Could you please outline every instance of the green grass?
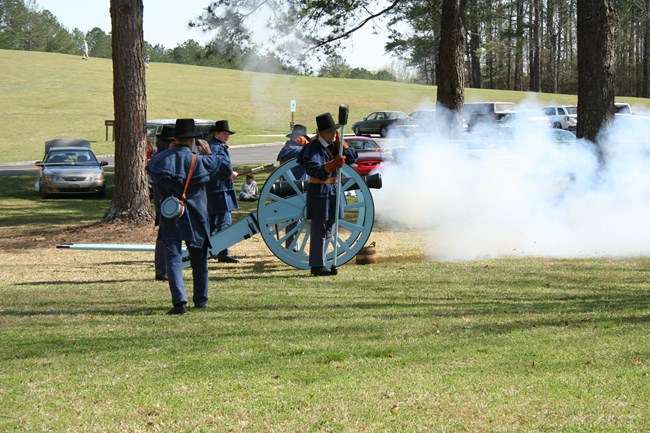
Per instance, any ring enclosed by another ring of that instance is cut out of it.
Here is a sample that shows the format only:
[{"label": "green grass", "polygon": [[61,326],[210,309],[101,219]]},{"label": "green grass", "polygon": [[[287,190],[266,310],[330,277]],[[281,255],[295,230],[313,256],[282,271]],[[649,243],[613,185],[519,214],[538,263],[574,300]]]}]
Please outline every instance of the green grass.
[{"label": "green grass", "polygon": [[[53,247],[58,240],[99,221],[110,203],[114,175],[109,171],[106,199],[39,199],[33,188],[37,175],[3,175],[0,191],[0,299],[0,432],[650,432],[650,259],[607,260],[511,259],[445,263],[424,260],[421,233],[386,231],[378,220],[370,240],[377,243],[377,264],[362,266],[348,263],[335,278],[312,278],[277,261],[257,236],[234,245],[232,252],[243,260],[239,265],[210,264],[210,309],[175,318],[164,314],[171,304],[167,284],[154,281],[151,253],[60,250]],[[256,132],[283,133],[287,125],[288,99],[297,98],[301,122],[348,101],[353,119],[379,106],[411,111],[422,98],[433,97],[435,88],[405,84],[276,76],[156,63],[148,71],[149,117],[227,117],[243,144]],[[110,60],[93,59],[82,63],[77,56],[0,51],[3,68],[0,143],[5,161],[39,159],[45,139],[75,135],[94,140],[97,153],[109,153],[111,144],[104,142],[103,119],[112,117]],[[484,92],[480,98],[516,101],[515,94]],[[256,207],[246,202],[234,216],[237,220]],[[109,225],[97,242],[103,242],[117,229]],[[252,103],[252,95],[264,97],[259,106]],[[255,176],[261,187],[264,173]]]},{"label": "green grass", "polygon": [[[511,260],[451,264],[401,261],[398,256],[374,266],[346,266],[336,279],[315,279],[276,263],[257,273],[249,263],[234,269],[212,266],[210,310],[181,317],[163,315],[169,298],[165,284],[153,283],[150,260],[137,256],[97,258],[97,253],[47,277],[26,263],[11,262],[12,272],[1,280],[0,336],[3,342],[0,428],[4,431],[227,431],[440,432],[451,431],[498,432],[542,431],[551,432],[649,432],[648,404],[650,400],[648,332],[647,261],[607,262],[603,261]],[[48,269],[51,258],[41,254],[38,261]]]},{"label": "green grass", "polygon": [[[597,260],[513,259],[448,263],[426,261],[422,255],[422,237],[413,232],[393,233],[377,228],[370,238],[377,242],[377,265],[344,265],[336,278],[312,278],[277,261],[256,236],[232,247],[242,263],[232,267],[210,263],[210,309],[174,318],[164,313],[170,306],[168,286],[154,281],[151,253],[56,250],[47,234],[37,230],[47,223],[64,234],[69,229],[97,222],[109,204],[112,187],[106,199],[38,199],[30,175],[3,175],[1,230],[0,313],[0,431],[103,432],[196,432],[635,432],[650,431],[650,333],[649,260]],[[24,245],[8,244],[15,236],[26,239]],[[247,203],[236,219],[255,207]]]},{"label": "green grass", "polygon": [[[291,118],[289,108],[291,99],[298,101],[294,122],[306,124],[310,132],[315,130],[315,117],[328,110],[336,115],[339,104],[346,103],[350,106],[349,121],[353,122],[376,110],[391,109],[412,112],[424,103],[433,104],[436,97],[436,87],[383,81],[339,79],[268,74],[171,64],[152,64],[147,71],[147,117],[151,119],[187,117],[218,119],[226,118],[237,134],[231,137],[229,144],[283,141]],[[0,162],[39,160],[43,155],[43,144],[46,140],[63,137],[76,137],[91,140],[96,154],[113,154],[114,143],[106,140],[105,119],[114,119],[112,76],[112,60],[96,58],[83,62],[79,56],[37,52],[0,50],[2,68],[0,116],[3,120],[0,124]],[[576,95],[530,94],[524,92],[466,89],[466,100],[519,101],[532,97],[542,102],[576,103]],[[625,98],[632,104],[648,105],[647,100],[638,98]]]}]

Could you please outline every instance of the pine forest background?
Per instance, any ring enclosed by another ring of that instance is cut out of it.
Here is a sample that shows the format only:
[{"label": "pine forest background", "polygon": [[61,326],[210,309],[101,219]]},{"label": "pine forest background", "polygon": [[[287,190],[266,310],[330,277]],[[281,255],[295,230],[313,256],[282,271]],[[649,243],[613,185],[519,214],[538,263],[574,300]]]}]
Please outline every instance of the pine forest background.
[{"label": "pine forest background", "polygon": [[[547,93],[577,94],[576,0],[467,0],[465,8],[465,84],[470,88],[541,91]],[[151,61],[300,75],[406,81],[436,85],[439,77],[439,52],[442,0],[403,0],[384,19],[384,24],[391,32],[385,50],[400,60],[377,71],[350,67],[341,56],[332,56],[315,71],[304,65],[287,63],[279,53],[270,52],[264,47],[253,45],[246,47],[230,45],[223,39],[216,38],[204,46],[191,39],[172,48],[145,43],[145,52]],[[76,28],[71,30],[64,27],[52,13],[39,7],[35,0],[3,0],[0,4],[0,49],[4,49],[79,54],[84,40],[88,42],[90,57],[111,58],[111,34],[97,27],[85,33]],[[621,0],[616,2],[619,25],[615,83],[616,95],[623,96],[649,97],[650,53],[650,0],[635,1]]]}]

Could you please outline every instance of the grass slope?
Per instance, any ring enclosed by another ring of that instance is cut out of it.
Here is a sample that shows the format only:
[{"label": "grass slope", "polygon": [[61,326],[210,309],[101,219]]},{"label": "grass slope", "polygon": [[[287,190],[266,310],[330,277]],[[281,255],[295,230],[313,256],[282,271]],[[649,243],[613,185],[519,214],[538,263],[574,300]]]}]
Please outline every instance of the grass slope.
[{"label": "grass slope", "polygon": [[[393,109],[408,112],[435,101],[436,87],[383,81],[339,79],[269,74],[182,65],[152,63],[147,72],[147,118],[172,118],[185,117],[229,119],[231,127],[239,133],[231,138],[232,144],[277,141],[287,132],[291,116],[289,109],[291,99],[297,100],[296,122],[306,124],[311,132],[315,129],[315,116],[326,111],[337,113],[339,103],[347,103],[350,107],[350,123],[376,110]],[[92,140],[97,154],[113,153],[114,146],[111,141],[106,142],[104,120],[114,118],[112,60],[94,58],[84,61],[78,56],[36,52],[0,50],[3,77],[0,86],[3,102],[0,106],[0,162],[37,160],[42,157],[44,140],[62,137],[77,137]],[[466,89],[466,100],[493,100],[518,102],[530,96],[546,102],[576,103],[573,95],[530,94],[523,92]],[[645,100],[625,99],[633,103],[641,103]],[[267,134],[279,135],[273,138],[258,136]]]}]

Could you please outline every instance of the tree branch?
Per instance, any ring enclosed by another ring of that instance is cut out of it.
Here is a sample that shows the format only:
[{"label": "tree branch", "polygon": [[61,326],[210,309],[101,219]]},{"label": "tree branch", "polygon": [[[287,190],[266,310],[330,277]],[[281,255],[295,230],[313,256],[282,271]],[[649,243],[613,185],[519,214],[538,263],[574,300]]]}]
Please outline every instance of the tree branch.
[{"label": "tree branch", "polygon": [[360,23],[358,25],[343,33],[332,37],[321,40],[318,40],[314,48],[317,49],[336,41],[343,39],[345,39],[355,32],[363,27],[370,21],[384,14],[393,9],[403,1],[401,0],[394,0],[391,4],[384,9],[375,14],[370,15]]}]

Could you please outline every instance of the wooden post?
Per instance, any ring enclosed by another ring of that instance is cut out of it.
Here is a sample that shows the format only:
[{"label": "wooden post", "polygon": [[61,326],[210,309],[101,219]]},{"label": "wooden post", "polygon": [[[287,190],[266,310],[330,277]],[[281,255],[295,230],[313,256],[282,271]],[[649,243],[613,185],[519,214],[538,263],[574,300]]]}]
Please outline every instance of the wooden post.
[{"label": "wooden post", "polygon": [[114,128],[115,121],[113,120],[105,120],[106,136],[105,141],[108,141],[108,128],[111,127],[113,128],[112,131],[112,141],[114,141]]}]

